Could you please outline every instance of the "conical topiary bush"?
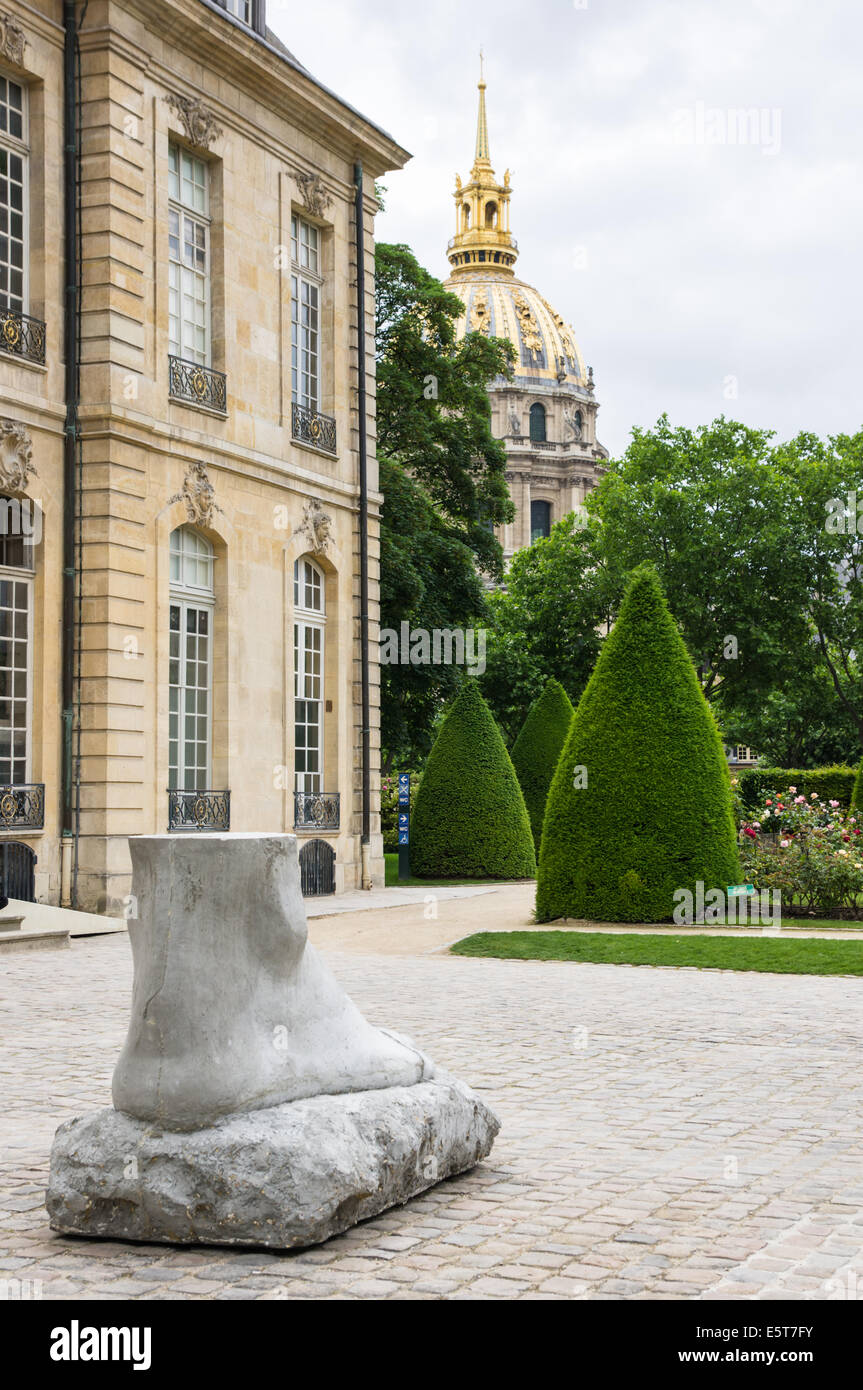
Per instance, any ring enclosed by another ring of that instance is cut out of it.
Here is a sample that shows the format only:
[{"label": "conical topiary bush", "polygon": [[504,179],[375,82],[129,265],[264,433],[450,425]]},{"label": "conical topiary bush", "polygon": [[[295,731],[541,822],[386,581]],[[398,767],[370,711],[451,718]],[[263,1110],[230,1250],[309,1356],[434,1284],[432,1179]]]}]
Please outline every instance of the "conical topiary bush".
[{"label": "conical topiary bush", "polygon": [[863,760],[858,767],[851,798],[851,810],[856,811],[863,810]]},{"label": "conical topiary bush", "polygon": [[537,858],[539,858],[542,829],[548,791],[575,711],[562,685],[552,677],[547,683],[543,692],[532,704],[521,730],[511,750],[511,757],[524,797],[531,825]]},{"label": "conical topiary bush", "polygon": [[694,891],[700,879],[706,891],[739,882],[739,866],[729,776],[719,733],[654,571],[640,568],[629,582],[616,624],[605,643],[577,710],[548,795],[537,886],[537,919],[542,922],[564,917],[614,921],[664,921],[673,916],[675,889]]},{"label": "conical topiary bush", "polygon": [[497,725],[474,680],[465,683],[446,716],[431,751],[420,784],[411,821],[411,871],[419,877],[517,879],[533,877],[536,867],[530,824],[519,783]]}]

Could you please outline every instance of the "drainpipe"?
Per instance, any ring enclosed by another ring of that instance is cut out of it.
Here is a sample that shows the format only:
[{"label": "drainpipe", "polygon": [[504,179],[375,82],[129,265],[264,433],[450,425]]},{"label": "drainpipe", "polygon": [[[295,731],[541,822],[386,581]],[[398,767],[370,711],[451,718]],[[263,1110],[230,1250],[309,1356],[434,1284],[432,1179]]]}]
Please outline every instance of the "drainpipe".
[{"label": "drainpipe", "polygon": [[76,894],[72,879],[72,842],[76,835],[73,744],[75,635],[75,554],[76,468],[78,437],[79,366],[78,351],[79,279],[77,210],[78,176],[77,36],[78,32],[75,0],[64,0],[64,266],[65,300],[64,304],[65,414],[63,472],[62,665],[62,697],[61,904],[74,906]]},{"label": "drainpipe", "polygon": [[360,615],[362,716],[362,835],[361,839],[362,889],[371,889],[370,834],[370,685],[369,662],[368,532],[367,440],[366,425],[366,365],[363,176],[362,164],[358,162],[354,165],[357,292],[358,421],[359,463]]}]

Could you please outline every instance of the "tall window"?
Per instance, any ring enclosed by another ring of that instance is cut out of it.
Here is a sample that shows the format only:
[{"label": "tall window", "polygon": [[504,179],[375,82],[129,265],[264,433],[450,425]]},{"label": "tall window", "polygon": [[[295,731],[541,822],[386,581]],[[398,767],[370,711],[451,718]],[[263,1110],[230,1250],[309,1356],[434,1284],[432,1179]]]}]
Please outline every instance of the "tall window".
[{"label": "tall window", "polygon": [[169,146],[169,334],[171,355],[206,366],[211,365],[210,299],[210,234],[208,172],[206,163],[175,144]]},{"label": "tall window", "polygon": [[536,500],[531,502],[531,541],[550,536],[551,522],[551,505],[548,501]]},{"label": "tall window", "polygon": [[222,2],[229,13],[233,15],[246,24],[251,24],[252,20],[252,0],[222,0]]},{"label": "tall window", "polygon": [[27,241],[26,186],[27,166],[26,93],[19,83],[0,75],[0,306],[26,313],[27,305]]},{"label": "tall window", "polygon": [[30,696],[32,661],[32,595],[34,562],[32,545],[21,527],[9,527],[9,518],[20,514],[20,503],[0,496],[0,513],[5,523],[0,528],[0,784],[13,785],[27,782],[30,751]]},{"label": "tall window", "polygon": [[206,790],[210,786],[212,697],[212,631],[214,607],[213,572],[214,559],[213,548],[207,540],[188,526],[173,531],[170,540],[169,730],[169,790]]},{"label": "tall window", "polygon": [[295,403],[314,411],[320,411],[320,296],[321,290],[319,229],[295,214],[291,218],[291,248],[292,268],[291,283],[292,325],[292,398]]},{"label": "tall window", "polygon": [[323,692],[325,607],[323,574],[316,564],[307,559],[300,559],[294,565],[294,706],[295,728],[295,789],[300,792],[319,793],[323,791]]},{"label": "tall window", "polygon": [[530,406],[529,419],[529,426],[530,440],[541,442],[546,440],[546,412],[544,406],[538,402]]}]

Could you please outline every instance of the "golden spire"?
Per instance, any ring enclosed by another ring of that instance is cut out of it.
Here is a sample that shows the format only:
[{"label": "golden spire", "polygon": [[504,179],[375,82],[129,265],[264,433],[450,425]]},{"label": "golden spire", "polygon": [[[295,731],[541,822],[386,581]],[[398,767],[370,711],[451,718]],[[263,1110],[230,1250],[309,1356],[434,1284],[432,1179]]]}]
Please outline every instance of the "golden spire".
[{"label": "golden spire", "polygon": [[448,257],[454,274],[486,271],[490,268],[511,275],[518,251],[509,229],[510,175],[507,169],[502,185],[497,183],[490,159],[490,154],[482,51],[480,51],[480,79],[478,85],[479,96],[475,156],[469,182],[465,185],[456,176],[456,234],[448,244]]},{"label": "golden spire", "polygon": [[481,162],[490,166],[490,156],[485,96],[486,84],[483,78],[483,57],[482,50],[480,50],[480,80],[478,84],[479,96],[479,103],[475,155],[475,164]]}]

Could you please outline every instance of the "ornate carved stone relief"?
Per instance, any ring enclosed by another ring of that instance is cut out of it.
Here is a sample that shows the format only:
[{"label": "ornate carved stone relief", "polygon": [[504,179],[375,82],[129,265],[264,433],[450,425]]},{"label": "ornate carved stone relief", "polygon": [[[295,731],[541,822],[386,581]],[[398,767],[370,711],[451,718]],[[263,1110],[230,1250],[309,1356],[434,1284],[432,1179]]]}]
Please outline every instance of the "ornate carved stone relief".
[{"label": "ornate carved stone relief", "polygon": [[164,100],[178,116],[187,139],[193,146],[203,149],[209,149],[210,145],[222,135],[222,129],[218,124],[213,112],[198,98],[188,97],[174,93],[166,95]]},{"label": "ornate carved stone relief", "polygon": [[315,173],[307,173],[295,168],[293,172],[304,206],[311,215],[317,217],[323,217],[332,200],[331,196],[319,175]]},{"label": "ornate carved stone relief", "polygon": [[38,475],[32,461],[32,441],[24,426],[10,419],[2,419],[0,423],[0,488],[7,492],[23,492],[27,487],[30,475]]},{"label": "ornate carved stone relief", "polygon": [[477,331],[487,335],[490,331],[490,308],[487,289],[480,287],[474,293],[472,301],[470,317],[470,325],[471,331]]},{"label": "ornate carved stone relief", "polygon": [[329,514],[325,513],[318,499],[309,499],[305,502],[301,524],[294,531],[294,536],[301,534],[305,537],[309,550],[314,554],[326,555],[332,540],[331,534],[332,520]]},{"label": "ornate carved stone relief", "polygon": [[19,66],[23,65],[26,40],[24,32],[9,14],[3,13],[0,16],[0,55]]},{"label": "ornate carved stone relief", "polygon": [[179,501],[184,501],[188,523],[208,528],[213,523],[215,512],[223,512],[215,500],[215,490],[209,478],[206,466],[202,461],[191,461],[188,466],[181,491],[169,499],[169,506]]},{"label": "ornate carved stone relief", "polygon": [[513,294],[513,302],[518,319],[522,340],[525,347],[532,356],[541,357],[543,346],[543,341],[539,331],[538,325],[530,307],[522,293],[518,291]]}]

